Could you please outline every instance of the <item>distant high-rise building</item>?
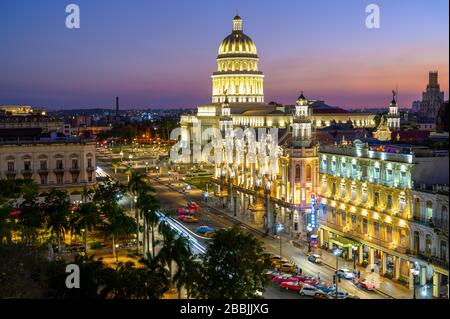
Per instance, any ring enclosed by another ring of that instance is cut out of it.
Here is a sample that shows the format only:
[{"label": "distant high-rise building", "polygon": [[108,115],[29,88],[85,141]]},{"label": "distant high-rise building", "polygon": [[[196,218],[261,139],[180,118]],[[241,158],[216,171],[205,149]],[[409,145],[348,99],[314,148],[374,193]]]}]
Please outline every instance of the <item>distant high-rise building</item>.
[{"label": "distant high-rise building", "polygon": [[412,106],[411,111],[414,113],[418,113],[420,109],[420,105],[421,101],[419,100],[414,101],[412,102]]},{"label": "distant high-rise building", "polygon": [[419,117],[423,120],[429,120],[433,121],[436,117],[438,111],[444,101],[444,92],[440,91],[440,87],[438,81],[438,71],[429,71],[429,83],[427,86],[426,91],[422,93],[422,100],[420,104]]}]

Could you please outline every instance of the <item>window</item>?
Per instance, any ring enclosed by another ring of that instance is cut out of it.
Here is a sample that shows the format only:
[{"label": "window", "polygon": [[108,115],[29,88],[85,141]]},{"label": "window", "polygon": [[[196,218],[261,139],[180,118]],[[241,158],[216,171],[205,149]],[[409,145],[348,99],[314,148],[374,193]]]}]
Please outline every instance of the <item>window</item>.
[{"label": "window", "polygon": [[352,176],[355,177],[357,176],[357,167],[356,163],[353,163],[352,166]]},{"label": "window", "polygon": [[374,192],[374,195],[373,204],[376,208],[377,207],[379,203],[379,194],[378,192]]},{"label": "window", "polygon": [[25,161],[24,164],[24,170],[26,171],[30,171],[31,169],[31,162],[29,161]]},{"label": "window", "polygon": [[401,174],[401,178],[400,182],[402,186],[406,186],[406,172],[402,171]]},{"label": "window", "polygon": [[425,239],[425,255],[427,256],[431,256],[432,246],[432,239],[430,234],[426,234]]},{"label": "window", "polygon": [[309,165],[306,165],[306,179],[307,181],[311,181],[312,171],[311,165],[307,164]]},{"label": "window", "polygon": [[392,195],[388,194],[387,197],[387,209],[391,209],[392,207]]},{"label": "window", "polygon": [[61,160],[56,160],[56,168],[59,169],[63,169],[63,161]]},{"label": "window", "polygon": [[368,234],[368,221],[365,217],[363,220],[363,234]]},{"label": "window", "polygon": [[300,169],[300,165],[296,165],[295,170],[295,177],[296,179],[300,179],[301,170]]},{"label": "window", "polygon": [[72,183],[78,183],[78,175],[77,174],[73,174],[72,177]]},{"label": "window", "polygon": [[327,183],[326,178],[323,178],[322,181],[322,193],[326,193],[327,187]]},{"label": "window", "polygon": [[420,219],[421,211],[420,203],[420,199],[417,197],[416,196],[414,203],[414,217],[416,220]]},{"label": "window", "polygon": [[92,168],[92,158],[88,158],[88,168]]},{"label": "window", "polygon": [[336,161],[334,158],[332,161],[332,173],[334,174],[336,171]]},{"label": "window", "polygon": [[342,214],[342,225],[345,226],[346,226],[347,222],[346,216],[346,212],[343,211]]},{"label": "window", "polygon": [[376,181],[378,181],[380,177],[380,169],[379,167],[375,167],[374,173],[374,177]]},{"label": "window", "polygon": [[351,187],[351,198],[353,202],[356,198],[356,185],[353,184]]},{"label": "window", "polygon": [[380,226],[379,222],[374,222],[374,236],[375,238],[379,238],[379,232]]},{"label": "window", "polygon": [[367,187],[363,187],[362,190],[362,202],[365,203],[367,202],[367,197],[368,199],[367,192]]},{"label": "window", "polygon": [[387,225],[386,228],[386,238],[387,242],[392,242],[392,227],[391,225]]},{"label": "window", "polygon": [[63,180],[64,174],[56,174],[56,180],[57,184],[63,184]]},{"label": "window", "polygon": [[406,204],[406,199],[404,195],[400,195],[399,202],[399,208],[400,212],[403,212],[405,210]]},{"label": "window", "polygon": [[40,181],[42,185],[46,185],[47,183],[47,174],[41,174],[40,179]]},{"label": "window", "polygon": [[346,194],[346,187],[345,183],[341,183],[341,198],[344,198]]},{"label": "window", "polygon": [[387,182],[391,182],[392,180],[392,175],[393,177],[392,173],[392,169],[388,169],[386,172],[386,180]]},{"label": "window", "polygon": [[447,242],[445,240],[441,240],[440,245],[440,259],[446,261],[447,259]]},{"label": "window", "polygon": [[432,201],[427,201],[426,216],[426,221],[430,221],[432,219],[433,211],[433,206]]},{"label": "window", "polygon": [[332,187],[332,195],[335,195],[336,193],[336,184],[337,183],[333,182]]},{"label": "window", "polygon": [[346,163],[344,158],[343,161],[341,164],[341,175],[344,176],[346,175]]},{"label": "window", "polygon": [[352,227],[354,229],[356,228],[357,220],[357,216],[353,214],[351,217]]},{"label": "window", "polygon": [[47,170],[47,161],[45,160],[40,160],[40,170]]},{"label": "window", "polygon": [[92,172],[89,172],[88,177],[88,182],[92,182],[93,178],[92,177]]},{"label": "window", "polygon": [[8,172],[13,172],[15,170],[14,167],[14,162],[10,161],[11,162],[8,162],[7,168]]},{"label": "window", "polygon": [[323,157],[322,158],[322,169],[325,170],[326,170],[327,166],[327,160],[325,156]]},{"label": "window", "polygon": [[78,169],[78,160],[76,159],[72,159],[72,168],[74,169]]},{"label": "window", "polygon": [[448,210],[446,206],[442,206],[441,210],[441,214],[440,223],[441,228],[446,229],[448,229]]}]

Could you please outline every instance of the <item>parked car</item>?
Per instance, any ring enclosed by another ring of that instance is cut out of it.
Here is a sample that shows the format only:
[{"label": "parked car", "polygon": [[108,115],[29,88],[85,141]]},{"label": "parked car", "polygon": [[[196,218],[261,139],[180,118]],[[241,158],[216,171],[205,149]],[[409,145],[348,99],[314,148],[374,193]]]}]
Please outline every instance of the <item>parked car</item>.
[{"label": "parked car", "polygon": [[295,277],[299,279],[299,281],[303,282],[310,281],[314,279],[314,277],[306,275],[296,275],[293,277]]},{"label": "parked car", "polygon": [[336,271],[336,275],[339,277],[347,279],[353,279],[355,276],[355,274],[351,272],[347,269],[345,268],[341,268]]},{"label": "parked car", "polygon": [[321,256],[316,254],[315,254],[308,256],[308,261],[318,264],[321,264],[322,262]]},{"label": "parked car", "polygon": [[332,297],[331,297],[326,293],[322,291],[318,291],[314,294],[313,298],[316,299],[332,299]]},{"label": "parked car", "polygon": [[190,223],[194,223],[198,222],[198,219],[190,215],[179,215],[177,218],[182,221],[185,222]]},{"label": "parked car", "polygon": [[280,272],[271,270],[267,270],[269,271],[266,271],[265,276],[269,279],[271,279],[277,276],[280,276],[281,274]]},{"label": "parked car", "polygon": [[192,215],[194,212],[194,210],[190,209],[182,208],[178,208],[177,212],[178,212],[179,215]]},{"label": "parked car", "polygon": [[279,286],[281,290],[282,289],[283,289],[295,291],[300,291],[302,288],[303,284],[298,282],[288,281],[284,281],[286,282],[281,282]]},{"label": "parked car", "polygon": [[278,264],[290,262],[285,258],[280,257],[282,256],[276,255],[271,255],[270,260],[272,264],[272,265],[276,266]]},{"label": "parked car", "polygon": [[276,268],[283,272],[293,273],[296,272],[297,268],[297,266],[293,263],[283,263],[277,266],[276,267]]},{"label": "parked car", "polygon": [[300,295],[306,296],[310,296],[313,297],[318,290],[318,289],[312,286],[306,284],[305,283],[300,291],[299,290]]},{"label": "parked car", "polygon": [[336,295],[336,291],[331,291],[333,292],[328,293],[329,296],[335,299],[337,295],[337,299],[344,299],[348,298],[348,293],[343,291],[338,291]]},{"label": "parked car", "polygon": [[276,283],[280,283],[286,281],[294,282],[298,282],[299,280],[291,275],[289,274],[281,274],[283,275],[279,275],[272,278],[272,282]]},{"label": "parked car", "polygon": [[360,281],[360,288],[370,291],[372,291],[376,288],[374,284],[369,282],[370,281],[364,280],[362,281]]}]

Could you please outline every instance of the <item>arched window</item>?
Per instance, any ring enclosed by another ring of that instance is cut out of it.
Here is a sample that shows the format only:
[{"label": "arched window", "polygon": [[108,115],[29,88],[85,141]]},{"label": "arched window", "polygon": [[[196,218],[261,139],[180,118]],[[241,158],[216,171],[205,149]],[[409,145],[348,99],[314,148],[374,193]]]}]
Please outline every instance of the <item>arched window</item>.
[{"label": "arched window", "polygon": [[448,219],[449,215],[447,207],[443,205],[441,209],[441,216],[440,221],[444,229],[448,229]]},{"label": "arched window", "polygon": [[300,165],[296,165],[295,172],[295,177],[296,179],[300,179],[300,173],[301,175],[300,170]]},{"label": "arched window", "polygon": [[311,165],[307,164],[309,165],[306,165],[306,177],[307,181],[311,181],[312,170]]},{"label": "arched window", "polygon": [[429,221],[432,219],[433,213],[433,205],[432,201],[427,201],[426,212],[426,220]]},{"label": "arched window", "polygon": [[416,219],[420,219],[420,211],[421,209],[420,204],[420,200],[417,196],[415,199],[414,206],[414,218]]},{"label": "arched window", "polygon": [[432,246],[432,238],[430,234],[427,234],[425,238],[425,255],[427,256],[431,256]]}]

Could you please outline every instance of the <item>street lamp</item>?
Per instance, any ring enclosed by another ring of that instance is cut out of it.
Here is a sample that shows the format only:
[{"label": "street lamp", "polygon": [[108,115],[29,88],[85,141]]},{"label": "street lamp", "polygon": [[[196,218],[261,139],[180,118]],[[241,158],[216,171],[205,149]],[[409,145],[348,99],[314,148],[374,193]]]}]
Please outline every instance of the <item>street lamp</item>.
[{"label": "street lamp", "polygon": [[146,160],[145,164],[146,168],[146,174],[148,171],[148,163]]},{"label": "street lamp", "polygon": [[121,161],[123,161],[123,155],[124,155],[123,151],[120,151]]},{"label": "street lamp", "polygon": [[338,274],[337,276],[338,270],[338,263],[339,257],[343,251],[338,248],[333,251],[334,255],[335,253],[336,259],[336,264],[335,281],[335,290],[336,294],[335,299],[339,298],[338,297]]}]

